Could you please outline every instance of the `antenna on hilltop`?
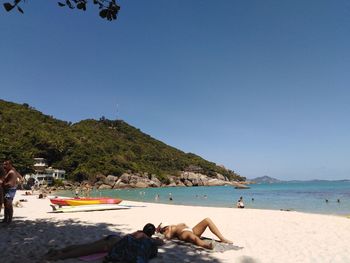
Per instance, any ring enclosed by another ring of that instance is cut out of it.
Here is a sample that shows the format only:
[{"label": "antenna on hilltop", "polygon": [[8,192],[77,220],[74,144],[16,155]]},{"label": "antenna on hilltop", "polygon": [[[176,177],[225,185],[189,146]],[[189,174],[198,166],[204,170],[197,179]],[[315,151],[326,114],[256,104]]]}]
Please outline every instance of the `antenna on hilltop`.
[{"label": "antenna on hilltop", "polygon": [[119,114],[119,104],[117,104],[116,107],[116,120],[118,120]]}]

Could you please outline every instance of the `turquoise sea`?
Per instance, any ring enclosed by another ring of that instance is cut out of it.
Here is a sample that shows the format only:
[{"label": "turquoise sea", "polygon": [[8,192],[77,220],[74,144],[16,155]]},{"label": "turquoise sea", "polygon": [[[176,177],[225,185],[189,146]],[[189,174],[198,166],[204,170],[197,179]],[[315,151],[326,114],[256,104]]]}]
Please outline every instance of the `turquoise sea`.
[{"label": "turquoise sea", "polygon": [[[350,180],[344,181],[322,181],[290,182],[267,184],[256,184],[250,185],[251,189],[236,189],[231,186],[191,187],[169,187],[159,188],[112,190],[93,191],[91,196],[104,196],[117,197],[126,200],[141,201],[172,204],[221,207],[235,207],[237,201],[242,195],[246,207],[257,209],[272,209],[276,210],[285,209],[304,212],[328,214],[346,215],[350,215]],[[168,200],[170,195],[172,196],[172,201]],[[66,192],[65,195],[73,195]]]}]

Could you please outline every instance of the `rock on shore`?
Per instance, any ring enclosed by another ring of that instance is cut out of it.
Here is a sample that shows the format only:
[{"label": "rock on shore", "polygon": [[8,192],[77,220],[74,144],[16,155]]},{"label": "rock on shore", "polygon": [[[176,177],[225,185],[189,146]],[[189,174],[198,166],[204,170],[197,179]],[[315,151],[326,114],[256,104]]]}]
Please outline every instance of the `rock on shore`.
[{"label": "rock on shore", "polygon": [[231,181],[226,177],[220,174],[216,174],[213,178],[200,173],[190,172],[181,172],[179,176],[169,176],[162,181],[159,180],[155,175],[146,173],[125,173],[120,176],[108,175],[109,176],[99,175],[95,183],[87,182],[82,182],[81,184],[73,183],[65,183],[64,186],[57,187],[57,190],[69,190],[77,187],[90,188],[95,188],[100,190],[105,189],[139,188],[160,187],[168,187],[185,186],[189,187],[200,186],[217,186],[230,185],[236,188],[245,189],[249,187],[241,182]]}]

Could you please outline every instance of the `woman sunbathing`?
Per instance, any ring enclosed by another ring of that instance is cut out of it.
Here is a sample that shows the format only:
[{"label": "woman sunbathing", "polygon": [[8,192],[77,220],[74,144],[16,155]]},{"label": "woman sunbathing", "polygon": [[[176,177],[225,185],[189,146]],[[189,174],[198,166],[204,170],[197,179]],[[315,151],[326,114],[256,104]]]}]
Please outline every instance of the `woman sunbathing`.
[{"label": "woman sunbathing", "polygon": [[210,218],[206,218],[200,222],[195,226],[191,230],[187,225],[183,223],[175,225],[171,225],[166,223],[162,223],[157,227],[156,232],[163,234],[166,239],[177,238],[184,241],[189,242],[207,249],[213,249],[213,243],[204,241],[200,238],[204,231],[209,227],[210,231],[219,238],[222,243],[228,243],[232,244],[232,242],[224,237],[221,233],[217,227]]}]

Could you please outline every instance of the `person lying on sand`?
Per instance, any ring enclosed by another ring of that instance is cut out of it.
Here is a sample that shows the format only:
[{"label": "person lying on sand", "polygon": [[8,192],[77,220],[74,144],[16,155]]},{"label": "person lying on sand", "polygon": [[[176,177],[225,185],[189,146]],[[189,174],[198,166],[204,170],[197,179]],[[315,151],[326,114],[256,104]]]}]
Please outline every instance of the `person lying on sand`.
[{"label": "person lying on sand", "polygon": [[[122,262],[134,261],[129,257],[135,257],[136,261],[141,257],[146,257],[146,260],[157,255],[157,247],[163,244],[162,240],[158,238],[152,238],[156,228],[153,224],[148,223],[144,227],[142,231],[140,230],[125,236],[123,238],[117,235],[110,235],[100,240],[90,243],[77,245],[73,245],[60,249],[52,249],[47,252],[45,256],[45,260],[61,260],[71,258],[75,258],[105,252],[109,252],[105,259],[108,263],[108,260],[119,260]],[[147,241],[140,243],[136,242]]]},{"label": "person lying on sand", "polygon": [[182,223],[175,225],[171,225],[166,223],[162,223],[157,227],[156,231],[164,235],[166,239],[178,238],[180,240],[188,242],[207,249],[213,249],[214,247],[213,243],[204,241],[200,238],[204,231],[209,227],[210,231],[219,238],[221,242],[226,243],[232,244],[232,242],[224,237],[221,233],[217,227],[210,218],[205,218],[195,226],[191,230],[186,224]]}]

